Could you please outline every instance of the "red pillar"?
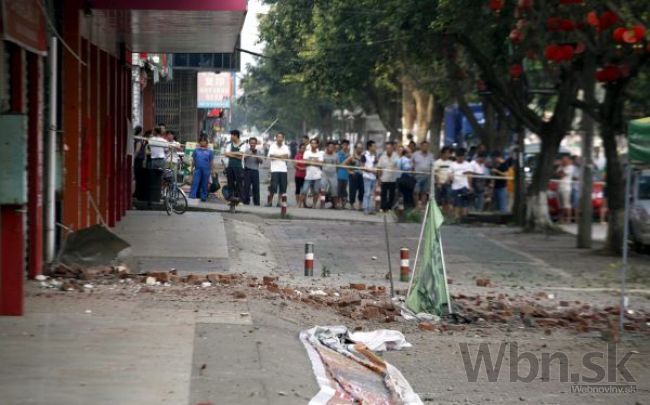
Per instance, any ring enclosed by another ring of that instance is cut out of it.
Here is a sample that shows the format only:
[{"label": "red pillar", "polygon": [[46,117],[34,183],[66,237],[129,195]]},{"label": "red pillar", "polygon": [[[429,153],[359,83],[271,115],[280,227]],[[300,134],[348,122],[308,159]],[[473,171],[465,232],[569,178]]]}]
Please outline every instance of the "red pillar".
[{"label": "red pillar", "polygon": [[29,237],[28,258],[28,274],[31,279],[42,273],[43,265],[43,165],[43,124],[42,117],[43,95],[43,62],[40,56],[30,53],[27,60],[28,76],[28,98],[29,102],[28,123],[28,185],[28,233]]},{"label": "red pillar", "polygon": [[81,65],[80,90],[80,110],[81,122],[80,145],[80,185],[79,189],[80,209],[80,223],[79,228],[84,228],[90,226],[90,203],[88,197],[90,174],[90,141],[92,134],[90,129],[89,112],[89,93],[88,78],[89,74],[88,51],[88,41],[81,37],[80,54],[81,59],[86,65]]},{"label": "red pillar", "polygon": [[[95,204],[98,204],[99,198],[99,190],[98,177],[99,173],[98,166],[100,161],[98,153],[98,144],[100,131],[99,108],[99,91],[98,50],[96,46],[90,44],[89,61],[89,82],[88,82],[90,98],[89,121],[89,133],[91,134],[90,153],[91,159],[89,185],[90,192]],[[91,225],[99,223],[99,217],[95,211],[95,209],[91,207],[90,211]]]},{"label": "red pillar", "polygon": [[[10,315],[19,316],[23,314],[24,247],[24,207],[20,205],[2,205],[0,209],[0,315]],[[11,102],[10,107],[12,113],[25,114],[25,99],[24,88],[25,80],[24,73],[25,69],[24,50],[16,46],[12,46],[10,70],[11,80]]]},{"label": "red pillar", "polygon": [[117,109],[117,95],[116,82],[117,65],[115,57],[109,56],[109,64],[108,68],[109,80],[109,111],[110,129],[108,135],[109,148],[108,167],[108,179],[109,183],[108,202],[109,213],[108,216],[108,226],[114,227],[117,219],[116,200],[117,194],[115,170],[116,170],[117,125],[116,113]]},{"label": "red pillar", "polygon": [[110,153],[108,140],[110,127],[109,122],[109,94],[108,90],[109,86],[108,73],[108,54],[100,49],[99,54],[99,110],[100,129],[98,142],[99,146],[98,155],[100,161],[99,166],[99,200],[98,202],[104,221],[108,222],[108,206],[109,186],[108,177],[109,157]]},{"label": "red pillar", "polygon": [[[71,52],[63,50],[62,72],[63,80],[62,92],[63,108],[62,112],[63,124],[64,159],[63,212],[63,223],[74,230],[78,229],[81,222],[80,197],[80,140],[81,114],[80,105],[81,99],[80,95],[81,85],[80,81],[81,73],[80,64],[76,58]],[[80,43],[79,24],[79,15],[80,5],[78,0],[64,0],[64,9],[63,38],[67,44],[75,53],[79,54]]]}]

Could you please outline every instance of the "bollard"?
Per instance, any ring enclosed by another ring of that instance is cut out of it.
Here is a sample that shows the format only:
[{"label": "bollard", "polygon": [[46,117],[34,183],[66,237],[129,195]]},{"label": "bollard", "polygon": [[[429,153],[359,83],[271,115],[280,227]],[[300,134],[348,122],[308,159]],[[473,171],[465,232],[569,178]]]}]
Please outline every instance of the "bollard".
[{"label": "bollard", "polygon": [[320,198],[320,208],[323,209],[325,208],[326,198],[325,194],[322,191],[320,194],[319,200]]},{"label": "bollard", "polygon": [[410,273],[409,252],[409,248],[400,248],[400,281],[404,282],[408,282],[410,278]]},{"label": "bollard", "polygon": [[281,217],[284,218],[286,217],[287,211],[287,196],[286,194],[282,194],[281,197]]},{"label": "bollard", "polygon": [[313,243],[305,243],[305,250],[304,271],[304,275],[309,277],[313,276],[314,260],[314,248]]}]

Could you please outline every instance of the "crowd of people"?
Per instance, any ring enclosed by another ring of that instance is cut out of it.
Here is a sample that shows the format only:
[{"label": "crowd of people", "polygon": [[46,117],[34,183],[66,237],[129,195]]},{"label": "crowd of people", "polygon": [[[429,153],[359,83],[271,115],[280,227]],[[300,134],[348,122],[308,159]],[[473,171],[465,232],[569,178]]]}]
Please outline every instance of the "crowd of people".
[{"label": "crowd of people", "polygon": [[252,137],[246,142],[241,141],[239,130],[232,130],[224,149],[226,174],[232,200],[246,204],[260,205],[260,166],[266,159],[270,160],[270,183],[266,206],[281,205],[280,196],[287,193],[289,164],[293,165],[294,173],[295,199],[298,207],[346,209],[355,209],[371,215],[378,211],[384,212],[401,207],[406,210],[423,208],[430,197],[431,172],[434,176],[435,196],[446,215],[460,219],[471,209],[481,211],[490,208],[504,212],[509,210],[509,185],[512,181],[511,161],[504,159],[500,151],[489,154],[480,146],[467,152],[464,148],[453,149],[445,146],[436,160],[427,141],[399,145],[392,141],[384,142],[381,154],[375,141],[351,145],[349,140],[321,142],[318,138],[303,137],[302,142],[293,148],[286,144],[284,134],[278,133],[269,145],[260,149],[257,139]]},{"label": "crowd of people", "polygon": [[[375,141],[351,145],[349,140],[321,142],[318,138],[303,137],[299,144],[288,146],[283,133],[277,133],[273,142],[261,148],[254,136],[242,142],[240,130],[232,130],[223,150],[225,172],[229,190],[228,200],[260,206],[260,167],[266,159],[270,160],[270,181],[266,206],[280,205],[280,196],[287,193],[289,164],[293,165],[294,173],[295,197],[298,207],[325,208],[328,204],[335,209],[355,209],[371,215],[378,211],[384,212],[401,207],[407,210],[423,208],[430,197],[431,177],[433,172],[436,201],[446,215],[460,219],[471,209],[477,211],[488,209],[504,212],[509,211],[509,196],[511,192],[512,164],[499,151],[488,154],[482,145],[471,149],[443,147],[435,159],[426,140],[416,145],[410,136],[408,144],[400,145],[392,141],[384,142],[381,154]],[[180,147],[173,132],[166,130],[164,123],[142,134],[142,127],[136,127],[134,171],[136,183],[135,198],[147,201],[146,169],[174,168],[179,163],[178,148],[161,146],[164,142]],[[211,183],[218,184],[215,155],[205,135],[201,136],[191,158],[192,184],[189,197],[207,201]]]}]

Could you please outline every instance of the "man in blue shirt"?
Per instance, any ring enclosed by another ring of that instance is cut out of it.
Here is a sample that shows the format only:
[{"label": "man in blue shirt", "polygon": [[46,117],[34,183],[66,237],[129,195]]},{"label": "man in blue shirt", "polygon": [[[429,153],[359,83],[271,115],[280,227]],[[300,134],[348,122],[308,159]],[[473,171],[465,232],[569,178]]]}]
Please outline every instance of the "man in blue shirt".
[{"label": "man in blue shirt", "polygon": [[214,158],[214,154],[212,150],[208,149],[208,143],[207,138],[202,137],[199,142],[199,147],[192,152],[192,164],[194,169],[193,173],[192,185],[190,194],[190,198],[199,198],[199,192],[200,194],[201,201],[207,201],[208,193],[208,182],[210,178],[212,170],[212,163]]},{"label": "man in blue shirt", "polygon": [[[349,173],[348,169],[344,168],[338,168],[337,173],[337,178],[338,196],[339,202],[337,205],[342,208],[344,208],[348,200],[348,187]],[[348,159],[350,150],[350,142],[347,140],[343,140],[341,143],[341,149],[337,152],[338,160],[338,164],[343,164]]]}]

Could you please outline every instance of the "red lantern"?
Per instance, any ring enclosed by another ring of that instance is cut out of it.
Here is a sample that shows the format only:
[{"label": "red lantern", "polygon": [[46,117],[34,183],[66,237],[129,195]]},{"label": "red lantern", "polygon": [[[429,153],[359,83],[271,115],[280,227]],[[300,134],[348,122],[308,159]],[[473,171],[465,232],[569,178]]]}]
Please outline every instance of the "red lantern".
[{"label": "red lantern", "polygon": [[596,12],[594,11],[592,11],[587,14],[587,19],[586,19],[588,24],[594,27],[599,27],[600,23],[600,20]]},{"label": "red lantern", "polygon": [[619,27],[614,30],[612,34],[614,41],[620,43],[624,42],[623,36],[627,30],[623,27]]},{"label": "red lantern", "polygon": [[492,11],[497,12],[497,13],[501,11],[505,5],[505,0],[490,0],[488,6]]},{"label": "red lantern", "polygon": [[522,32],[521,31],[517,29],[513,29],[510,33],[509,37],[512,43],[517,44],[521,43],[522,42],[524,37]]},{"label": "red lantern", "polygon": [[569,19],[561,19],[559,23],[559,29],[566,32],[575,30],[576,26],[575,22]]},{"label": "red lantern", "polygon": [[600,82],[613,82],[619,79],[621,75],[621,71],[620,71],[619,67],[612,65],[608,65],[601,69],[596,72],[596,80]]},{"label": "red lantern", "polygon": [[547,45],[544,50],[544,55],[547,60],[552,61],[559,61],[560,57],[560,47],[554,44],[550,45]]},{"label": "red lantern", "polygon": [[523,74],[523,68],[521,64],[514,64],[509,66],[509,73],[512,78],[517,79]]},{"label": "red lantern", "polygon": [[572,59],[574,55],[574,50],[572,46],[570,45],[563,45],[559,47],[558,55],[559,54],[558,60],[561,61],[568,61]]},{"label": "red lantern", "polygon": [[603,13],[600,17],[599,22],[600,22],[599,26],[600,30],[605,30],[614,25],[618,20],[618,15],[613,12],[609,10]]},{"label": "red lantern", "polygon": [[640,41],[644,40],[646,33],[646,28],[642,25],[635,25],[633,28],[635,35],[638,41]]}]

